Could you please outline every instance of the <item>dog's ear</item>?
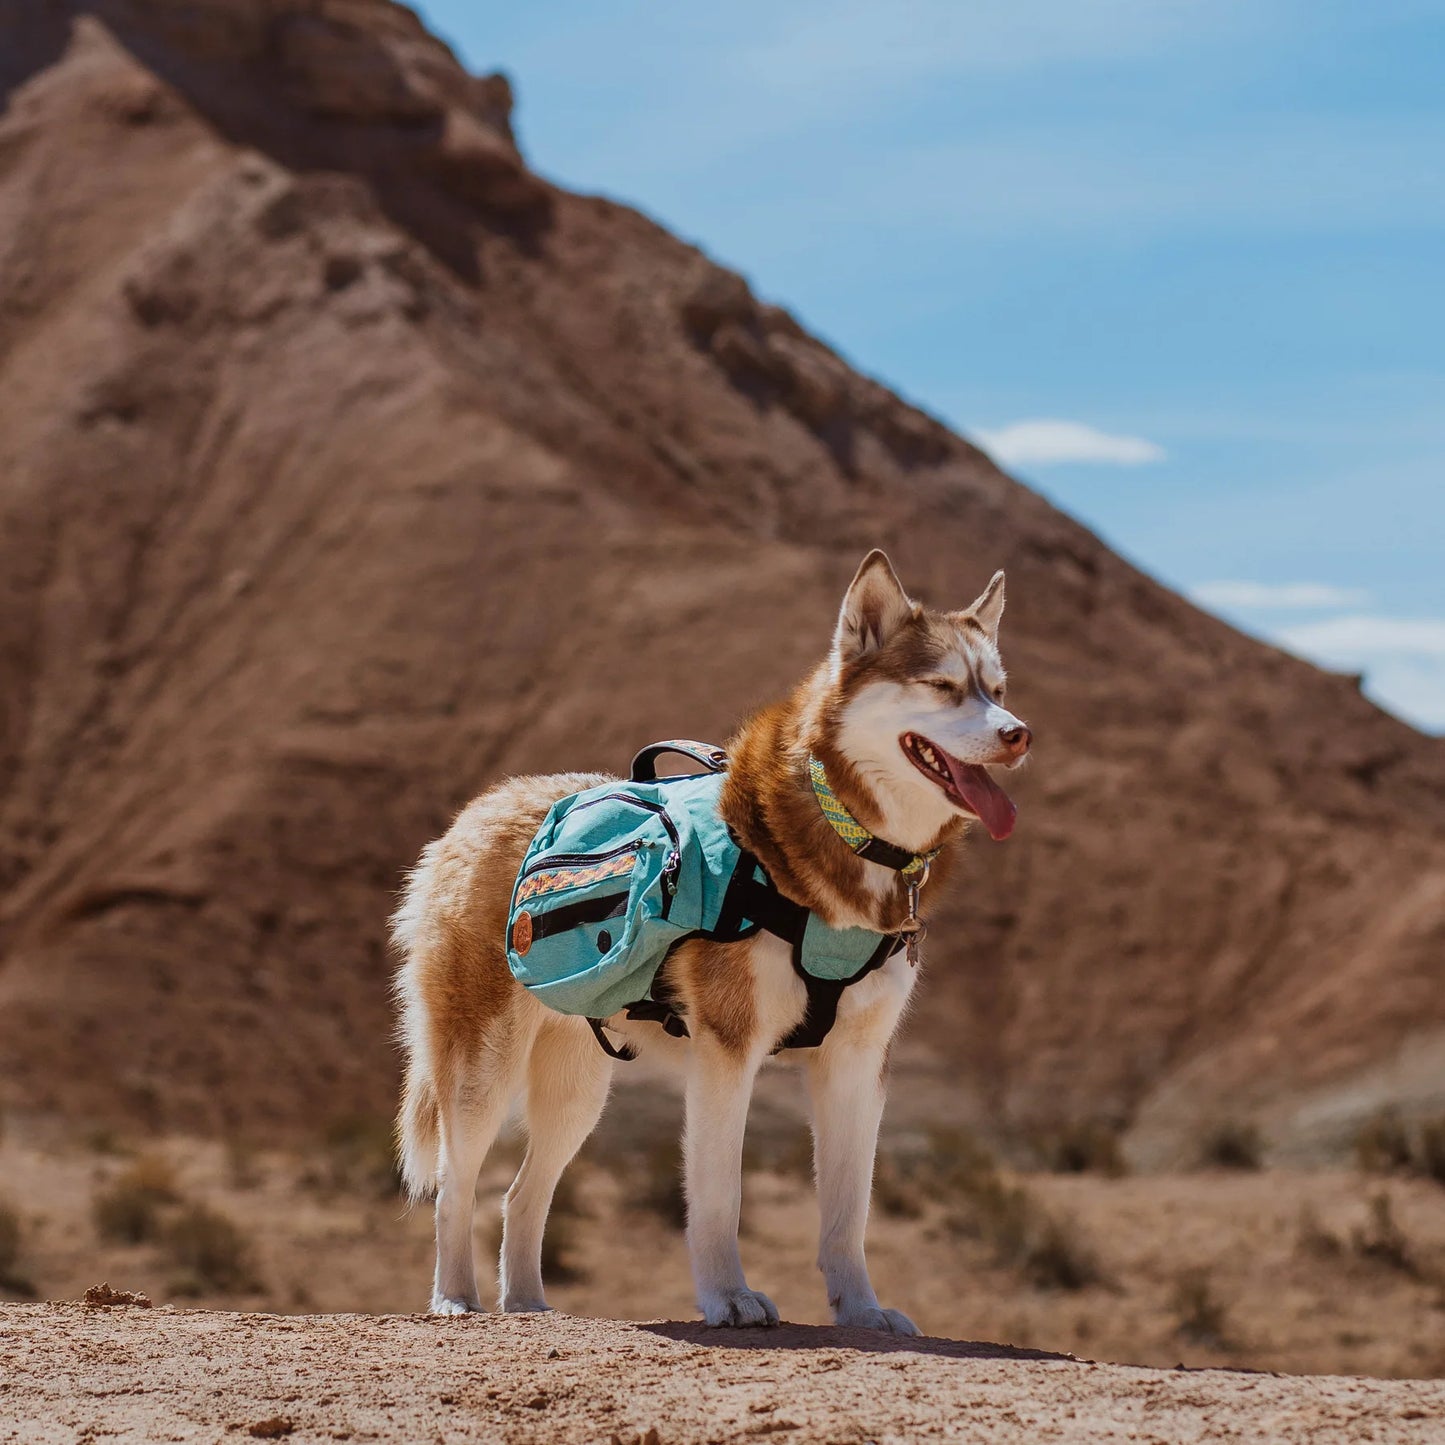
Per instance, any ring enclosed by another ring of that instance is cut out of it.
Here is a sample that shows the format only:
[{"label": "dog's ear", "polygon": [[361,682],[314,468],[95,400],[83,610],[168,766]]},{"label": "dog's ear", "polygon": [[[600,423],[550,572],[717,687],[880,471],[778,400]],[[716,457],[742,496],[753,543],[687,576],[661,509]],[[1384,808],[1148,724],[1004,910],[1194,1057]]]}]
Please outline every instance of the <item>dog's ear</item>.
[{"label": "dog's ear", "polygon": [[917,609],[905,592],[884,552],[875,548],[862,562],[843,600],[833,639],[833,654],[838,663],[853,660],[881,647],[916,614]]},{"label": "dog's ear", "polygon": [[1005,573],[1000,569],[993,576],[983,593],[967,608],[957,615],[961,618],[968,618],[978,623],[996,643],[1001,618],[1005,604]]}]

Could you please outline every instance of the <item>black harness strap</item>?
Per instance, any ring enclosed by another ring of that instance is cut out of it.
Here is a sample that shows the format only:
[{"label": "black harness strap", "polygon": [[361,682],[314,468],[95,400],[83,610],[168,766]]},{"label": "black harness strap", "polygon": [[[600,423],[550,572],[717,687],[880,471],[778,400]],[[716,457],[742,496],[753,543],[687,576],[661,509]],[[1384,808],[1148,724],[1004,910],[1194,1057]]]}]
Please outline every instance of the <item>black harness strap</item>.
[{"label": "black harness strap", "polygon": [[619,1047],[612,1044],[605,1034],[603,1025],[604,1020],[588,1017],[587,1021],[597,1041],[605,1053],[613,1059],[624,1061],[633,1061],[637,1056],[635,1050],[625,1042]]}]

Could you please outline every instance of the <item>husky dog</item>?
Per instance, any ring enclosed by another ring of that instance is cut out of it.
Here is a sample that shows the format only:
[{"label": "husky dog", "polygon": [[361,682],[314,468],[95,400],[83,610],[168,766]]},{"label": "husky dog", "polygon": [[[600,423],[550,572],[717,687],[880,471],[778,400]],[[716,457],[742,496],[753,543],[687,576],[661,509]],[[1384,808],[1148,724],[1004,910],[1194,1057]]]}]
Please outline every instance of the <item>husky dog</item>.
[{"label": "husky dog", "polygon": [[[1005,675],[996,640],[1005,597],[1003,572],[962,612],[934,612],[910,600],[883,552],[866,557],[844,597],[828,657],[787,699],[758,713],[732,738],[719,810],[741,845],[757,856],[779,891],[832,925],[894,933],[909,921],[908,890],[898,871],[860,858],[824,815],[810,778],[812,758],[821,764],[836,799],[875,837],[932,860],[933,879],[943,876],[971,819],[1001,840],[1012,830],[1015,808],[985,767],[1019,765],[1031,746],[1031,730],[1004,705]],[[435,1194],[437,1259],[431,1309],[444,1315],[482,1310],[472,1251],[474,1195],[481,1165],[517,1095],[525,1094],[526,1156],[504,1200],[498,1300],[504,1312],[546,1310],[540,1260],[544,1225],[559,1176],[599,1120],[614,1069],[584,1019],[552,1011],[513,980],[505,953],[509,900],[524,852],[554,801],[610,779],[574,773],[511,779],[482,794],[422,856],[391,926],[403,960],[395,984],[407,1073],[397,1129],[404,1177],[412,1198]],[[667,985],[691,1037],[673,1040],[654,1022],[607,1021],[632,1047],[675,1050],[686,1071],[685,1173],[688,1245],[701,1315],[714,1327],[776,1324],[777,1308],[744,1279],[737,1242],[744,1128],[756,1070],[805,1015],[806,994],[783,940],[763,932],[739,942],[686,941],[667,959]],[[901,950],[843,993],[834,1026],[820,1046],[802,1050],[811,1096],[815,1170],[821,1217],[818,1260],[835,1322],[912,1336],[917,1327],[900,1311],[880,1307],[866,1271],[864,1236],[890,1044],[917,975]],[[920,894],[924,917],[937,883]]]}]

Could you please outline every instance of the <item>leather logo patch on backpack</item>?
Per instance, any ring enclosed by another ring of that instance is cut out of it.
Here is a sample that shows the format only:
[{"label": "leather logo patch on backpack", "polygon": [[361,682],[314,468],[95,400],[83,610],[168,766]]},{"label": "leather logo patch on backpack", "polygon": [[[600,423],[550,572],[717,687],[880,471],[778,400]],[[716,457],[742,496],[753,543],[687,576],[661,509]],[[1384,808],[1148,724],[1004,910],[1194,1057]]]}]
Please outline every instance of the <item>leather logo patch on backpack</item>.
[{"label": "leather logo patch on backpack", "polygon": [[513,951],[519,955],[525,955],[530,949],[533,939],[532,920],[529,911],[521,910],[514,917],[511,940]]}]

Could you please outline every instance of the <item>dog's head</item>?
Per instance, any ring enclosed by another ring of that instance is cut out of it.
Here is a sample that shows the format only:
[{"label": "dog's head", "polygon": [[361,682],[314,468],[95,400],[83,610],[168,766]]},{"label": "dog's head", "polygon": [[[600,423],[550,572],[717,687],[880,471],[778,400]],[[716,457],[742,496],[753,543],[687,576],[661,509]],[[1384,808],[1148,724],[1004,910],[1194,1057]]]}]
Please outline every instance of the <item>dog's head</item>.
[{"label": "dog's head", "polygon": [[937,832],[960,814],[980,819],[994,840],[1006,838],[1014,826],[1015,806],[986,770],[990,766],[1017,767],[1030,752],[1031,729],[1005,706],[1005,673],[998,646],[998,629],[1004,606],[1004,573],[998,571],[980,596],[960,612],[935,612],[909,599],[884,553],[876,549],[864,560],[846,594],[839,615],[829,661],[829,700],[822,716],[827,748],[849,764],[889,817],[907,823],[908,834]]}]

